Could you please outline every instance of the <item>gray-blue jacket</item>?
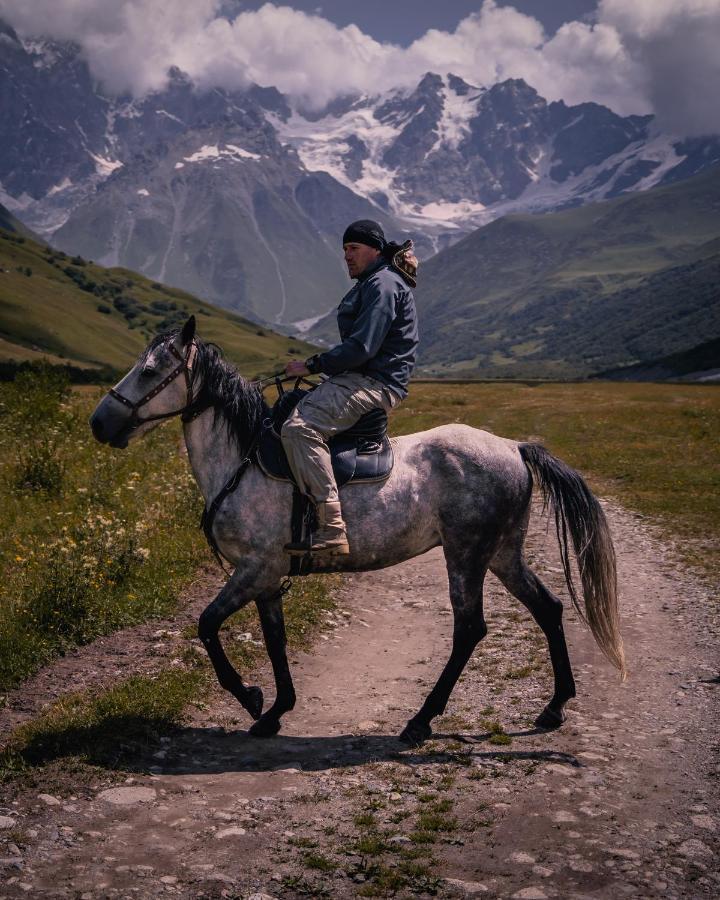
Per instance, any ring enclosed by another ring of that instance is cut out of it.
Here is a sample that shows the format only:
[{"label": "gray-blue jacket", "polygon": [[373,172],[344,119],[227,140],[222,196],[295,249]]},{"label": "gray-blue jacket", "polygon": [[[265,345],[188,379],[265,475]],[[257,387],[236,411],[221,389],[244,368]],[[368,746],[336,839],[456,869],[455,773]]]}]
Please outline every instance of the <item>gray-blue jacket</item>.
[{"label": "gray-blue jacket", "polygon": [[358,371],[383,383],[402,398],[407,397],[409,381],[415,364],[418,335],[416,311],[412,291],[400,275],[390,267],[386,260],[381,258],[362,273],[353,287],[343,298],[338,306],[337,317],[341,340],[339,345],[312,358],[312,371],[332,375],[347,371]]}]

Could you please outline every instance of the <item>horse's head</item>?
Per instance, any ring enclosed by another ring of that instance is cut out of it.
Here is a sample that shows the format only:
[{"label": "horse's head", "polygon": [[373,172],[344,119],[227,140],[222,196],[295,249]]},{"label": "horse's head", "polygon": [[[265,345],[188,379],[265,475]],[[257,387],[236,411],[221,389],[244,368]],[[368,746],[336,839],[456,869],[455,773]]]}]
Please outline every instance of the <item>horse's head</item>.
[{"label": "horse's head", "polygon": [[146,433],[160,421],[190,411],[193,403],[194,368],[197,346],[195,339],[195,319],[192,315],[179,333],[156,338],[148,346],[138,361],[122,380],[101,400],[91,417],[90,424],[96,439],[113,447],[126,448],[130,439]]}]

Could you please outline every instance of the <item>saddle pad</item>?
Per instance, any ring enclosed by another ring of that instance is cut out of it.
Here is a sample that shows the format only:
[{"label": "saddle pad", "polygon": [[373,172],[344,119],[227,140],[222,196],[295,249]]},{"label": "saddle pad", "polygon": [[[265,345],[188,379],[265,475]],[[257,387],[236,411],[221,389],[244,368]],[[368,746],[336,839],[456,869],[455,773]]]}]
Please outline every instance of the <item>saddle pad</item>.
[{"label": "saddle pad", "polygon": [[[389,476],[393,466],[394,459],[392,447],[387,434],[383,439],[378,450],[364,451],[364,446],[373,447],[378,445],[358,443],[357,438],[347,437],[342,433],[329,440],[333,470],[338,487],[351,482],[369,482],[385,480]],[[293,480],[281,440],[271,428],[266,428],[261,435],[258,446],[257,456],[260,467],[267,476],[280,480],[292,482]]]}]

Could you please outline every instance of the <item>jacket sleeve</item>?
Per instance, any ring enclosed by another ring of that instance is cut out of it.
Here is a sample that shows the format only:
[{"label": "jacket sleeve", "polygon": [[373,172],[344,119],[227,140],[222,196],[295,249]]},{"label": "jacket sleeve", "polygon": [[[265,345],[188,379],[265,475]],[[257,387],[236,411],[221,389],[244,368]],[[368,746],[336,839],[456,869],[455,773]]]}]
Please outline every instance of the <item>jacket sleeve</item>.
[{"label": "jacket sleeve", "polygon": [[364,287],[362,294],[361,309],[351,331],[339,345],[318,355],[316,365],[318,371],[331,375],[359,368],[378,353],[395,317],[396,292],[388,285],[384,285],[373,278]]}]

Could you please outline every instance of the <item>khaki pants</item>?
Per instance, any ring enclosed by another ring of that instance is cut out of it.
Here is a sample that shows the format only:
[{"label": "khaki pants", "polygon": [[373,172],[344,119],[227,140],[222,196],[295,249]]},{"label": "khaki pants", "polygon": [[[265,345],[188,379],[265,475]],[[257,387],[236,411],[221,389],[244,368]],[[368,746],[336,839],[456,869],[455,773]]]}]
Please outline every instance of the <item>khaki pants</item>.
[{"label": "khaki pants", "polygon": [[351,427],[367,412],[375,408],[383,408],[387,413],[400,402],[400,397],[380,382],[356,372],[349,372],[333,376],[322,383],[302,400],[282,427],[281,437],[291,469],[301,491],[317,503],[338,500],[338,491],[332,468],[330,452],[326,442],[332,436]]}]

